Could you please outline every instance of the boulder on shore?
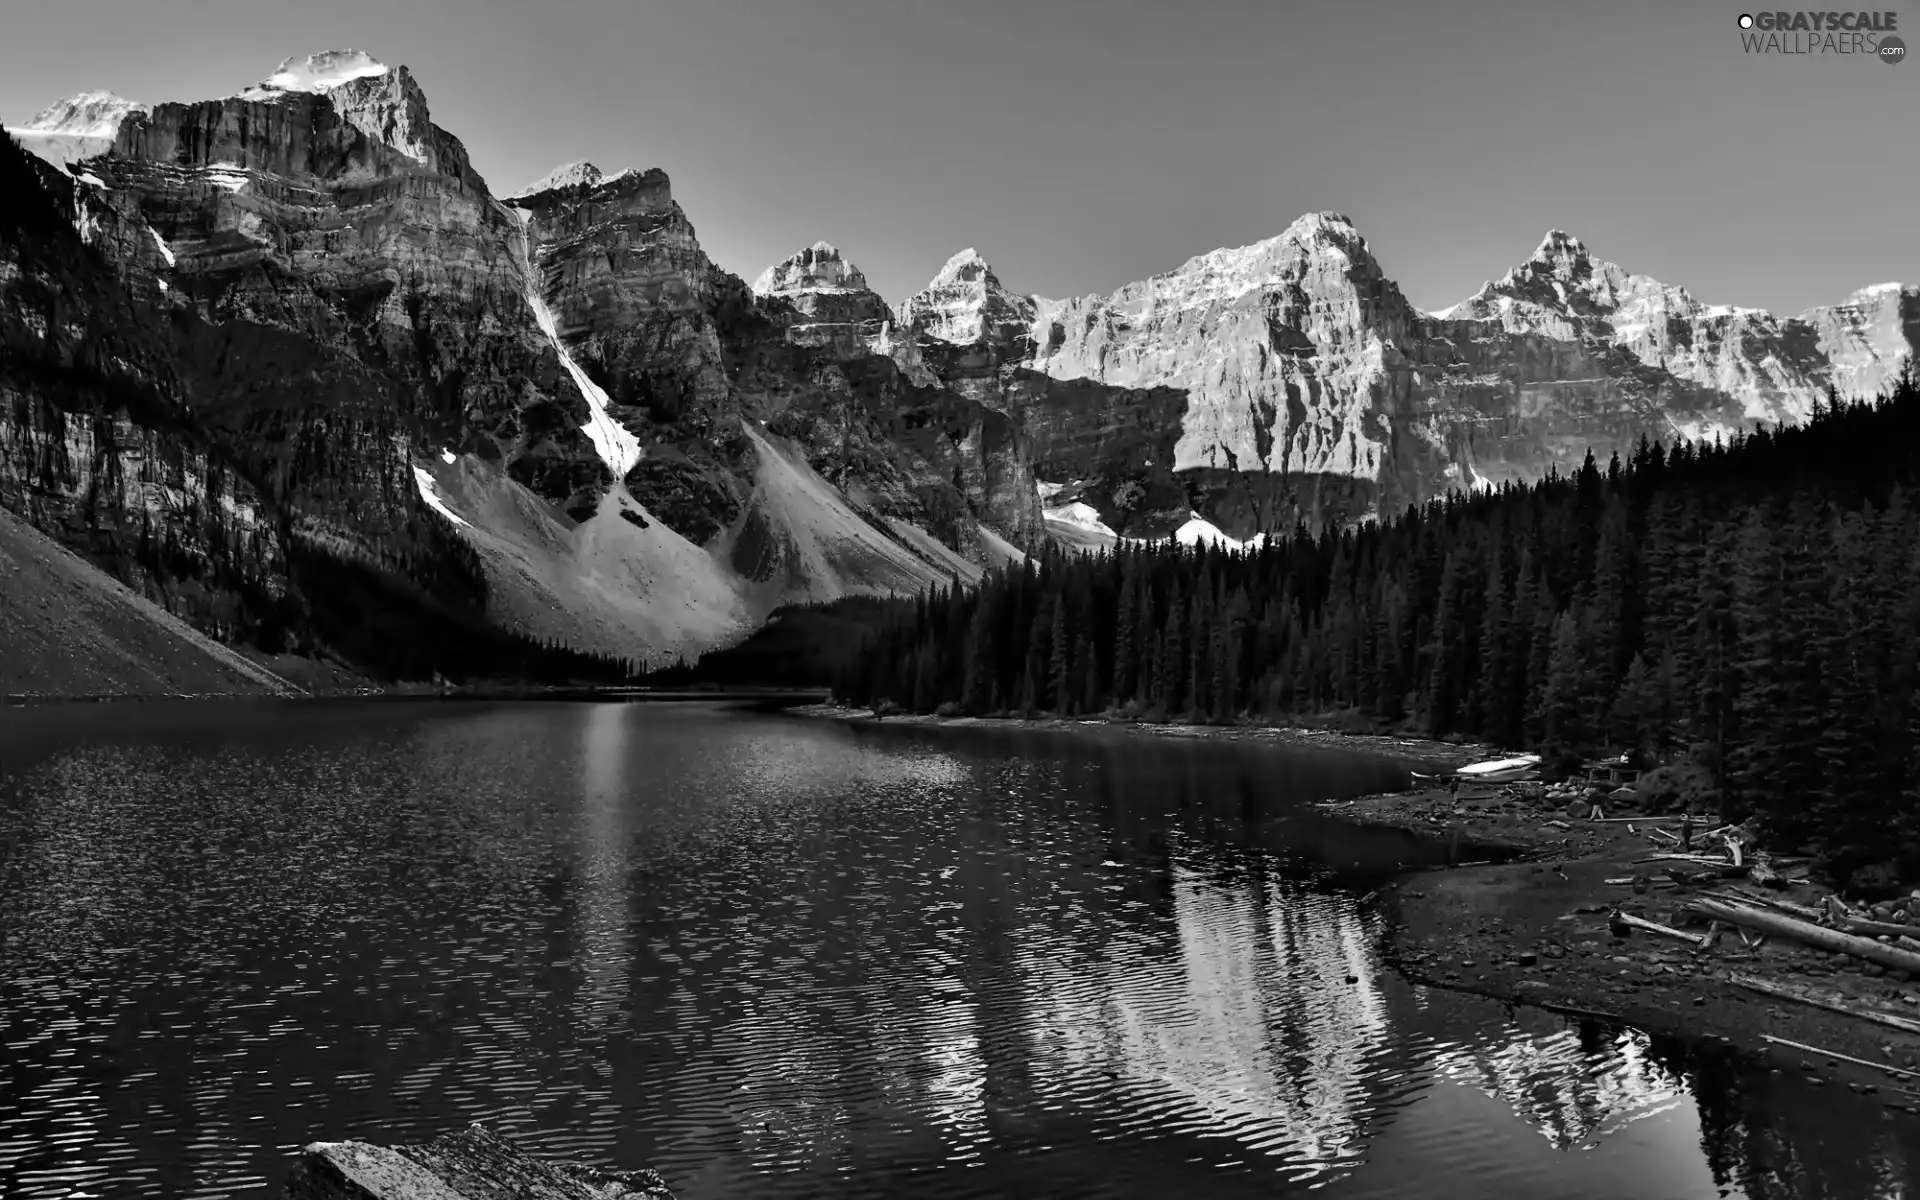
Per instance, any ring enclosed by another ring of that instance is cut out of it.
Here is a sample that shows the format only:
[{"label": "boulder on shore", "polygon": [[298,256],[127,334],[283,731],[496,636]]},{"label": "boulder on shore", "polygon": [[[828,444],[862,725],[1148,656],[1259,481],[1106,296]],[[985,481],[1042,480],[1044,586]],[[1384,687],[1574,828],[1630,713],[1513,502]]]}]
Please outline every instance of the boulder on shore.
[{"label": "boulder on shore", "polygon": [[476,1123],[463,1132],[444,1136],[424,1145],[383,1147],[361,1142],[316,1142],[303,1147],[283,1193],[285,1200],[674,1200],[661,1177],[651,1170],[611,1171],[579,1163],[551,1162],[531,1156],[506,1138]]}]

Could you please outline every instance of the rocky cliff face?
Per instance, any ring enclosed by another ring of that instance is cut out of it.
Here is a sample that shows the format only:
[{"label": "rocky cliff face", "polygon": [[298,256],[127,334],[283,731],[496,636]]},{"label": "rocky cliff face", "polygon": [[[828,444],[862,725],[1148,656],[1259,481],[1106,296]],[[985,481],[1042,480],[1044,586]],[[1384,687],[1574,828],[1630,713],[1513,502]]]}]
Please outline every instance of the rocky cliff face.
[{"label": "rocky cliff face", "polygon": [[1200,255],[1173,271],[1105,295],[1058,301],[1012,296],[971,250],[955,257],[927,290],[901,306],[920,355],[946,385],[999,404],[1031,431],[1042,480],[1067,486],[1056,498],[1090,504],[1112,529],[1164,535],[1195,514],[1234,536],[1397,509],[1448,489],[1530,478],[1593,453],[1629,452],[1639,438],[1724,437],[1756,423],[1802,420],[1830,383],[1849,397],[1875,394],[1912,354],[1916,289],[1885,285],[1795,319],[1698,302],[1685,292],[1594,258],[1576,238],[1554,230],[1529,260],[1453,308],[1429,315],[1411,306],[1346,217],[1318,212],[1262,243]]},{"label": "rocky cliff face", "polygon": [[[856,487],[888,479],[882,460],[893,464],[890,495],[874,499],[889,516],[922,524],[972,560],[984,561],[994,553],[969,526],[984,523],[1000,539],[1020,548],[1036,546],[1043,532],[1029,441],[1020,422],[1002,406],[942,385],[919,351],[920,341],[867,284],[863,273],[828,243],[817,243],[765,271],[753,288],[791,346],[823,350],[836,364],[819,372],[822,389],[837,400],[824,408],[783,408],[787,425],[812,424],[808,444],[836,447],[821,459],[830,476]],[[862,455],[867,465],[849,471],[848,453]]]},{"label": "rocky cliff face", "polygon": [[255,486],[191,417],[191,384],[176,362],[166,322],[142,305],[102,257],[81,243],[73,228],[79,217],[71,182],[35,163],[9,142],[0,145],[0,504],[107,567],[144,594],[217,635],[278,638],[286,573],[284,532]]},{"label": "rocky cliff face", "polygon": [[[923,420],[890,361],[849,381],[839,353],[786,340],[791,304],[765,301],[707,260],[663,173],[567,168],[504,204],[492,195],[457,138],[434,124],[412,74],[347,50],[286,63],[260,84],[225,99],[143,106],[95,93],[47,109],[22,141],[59,170],[40,174],[115,286],[122,308],[100,318],[110,329],[161,331],[149,355],[188,434],[155,448],[140,441],[160,436],[142,413],[80,427],[43,383],[20,382],[0,434],[14,466],[5,500],[40,524],[98,540],[100,522],[61,515],[100,498],[165,461],[199,504],[260,525],[247,586],[287,592],[291,551],[362,564],[541,637],[628,657],[683,655],[739,635],[773,604],[853,590],[908,590],[978,572],[976,509],[1010,488],[979,454],[969,489],[952,443],[993,443],[990,420],[936,448],[895,445],[886,429]],[[832,530],[804,535],[767,499],[770,474],[789,481],[791,463],[830,501]],[[18,341],[58,358],[44,309],[55,286],[15,271],[7,306]],[[241,538],[211,531],[194,507],[178,540],[188,556],[222,553]],[[159,500],[138,492],[108,522],[122,530],[156,522]],[[65,309],[81,336],[98,333],[79,309]],[[213,600],[188,615],[221,627]]]},{"label": "rocky cliff face", "polygon": [[1814,331],[1820,353],[1832,364],[1833,383],[1843,396],[1858,398],[1877,396],[1889,391],[1920,346],[1920,288],[1891,282],[1861,288],[1840,304],[1813,308],[1799,318]]},{"label": "rocky cliff face", "polygon": [[[951,411],[953,398],[919,387],[872,347],[892,316],[855,267],[822,243],[767,271],[757,291],[709,262],[662,171],[603,173],[589,164],[573,164],[506,202],[525,215],[529,263],[559,341],[588,378],[582,386],[632,446],[617,464],[622,484],[639,503],[682,536],[721,555],[766,601],[834,595],[866,578],[869,563],[890,588],[978,570],[982,520],[1021,543],[1038,536],[1039,516],[1009,422],[996,413]],[[799,502],[787,468],[802,463],[807,495],[840,493],[825,509]],[[837,549],[813,555],[814,521],[826,521]],[[901,550],[922,561],[917,568],[897,558]]]}]

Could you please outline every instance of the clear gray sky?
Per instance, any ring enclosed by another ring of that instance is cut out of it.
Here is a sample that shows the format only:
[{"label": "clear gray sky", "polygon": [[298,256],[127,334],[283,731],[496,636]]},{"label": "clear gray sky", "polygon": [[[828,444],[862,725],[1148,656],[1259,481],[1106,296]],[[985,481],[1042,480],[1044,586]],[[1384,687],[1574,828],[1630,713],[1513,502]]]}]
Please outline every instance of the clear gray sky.
[{"label": "clear gray sky", "polygon": [[[952,252],[975,245],[1013,289],[1055,296],[1107,291],[1215,248],[1271,237],[1304,211],[1332,209],[1353,217],[1387,270],[1421,308],[1454,303],[1529,254],[1550,226],[1575,232],[1599,255],[1691,290],[1699,299],[1797,312],[1877,281],[1920,282],[1914,120],[1920,113],[1920,63],[1743,54],[1735,19],[1752,0],[1524,0],[1372,4],[1351,0],[367,0],[12,0],[0,14],[0,119],[14,124],[59,96],[99,87],[144,102],[223,96],[265,76],[286,56],[348,46],[413,68],[440,124],[461,136],[495,191],[507,192],[566,160],[663,168],[713,258],[744,277],[821,237],[839,244],[891,301],[920,288]],[[1920,5],[1899,30],[1920,45]]]}]

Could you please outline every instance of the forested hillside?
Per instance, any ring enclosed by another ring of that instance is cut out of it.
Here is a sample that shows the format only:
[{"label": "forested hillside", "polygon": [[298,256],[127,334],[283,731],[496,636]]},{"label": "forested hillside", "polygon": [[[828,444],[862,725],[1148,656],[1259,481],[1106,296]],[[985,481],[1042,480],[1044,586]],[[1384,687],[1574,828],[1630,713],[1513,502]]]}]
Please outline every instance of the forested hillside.
[{"label": "forested hillside", "polygon": [[1727,818],[1763,817],[1771,840],[1811,848],[1834,880],[1866,890],[1920,877],[1920,593],[1919,396],[1911,373],[1892,395],[1873,403],[1822,406],[1807,424],[1711,446],[1642,444],[1629,462],[1588,460],[1571,476],[1435,502],[1389,522],[1317,534],[1302,528],[1245,554],[1164,544],[1097,556],[1050,555],[989,577],[978,590],[935,592],[877,634],[836,686],[847,699],[931,711],[1091,714],[1115,710],[1149,719],[1280,720],[1339,712],[1436,736],[1460,734],[1561,759],[1619,749],[1653,760],[1693,759],[1711,775]]}]

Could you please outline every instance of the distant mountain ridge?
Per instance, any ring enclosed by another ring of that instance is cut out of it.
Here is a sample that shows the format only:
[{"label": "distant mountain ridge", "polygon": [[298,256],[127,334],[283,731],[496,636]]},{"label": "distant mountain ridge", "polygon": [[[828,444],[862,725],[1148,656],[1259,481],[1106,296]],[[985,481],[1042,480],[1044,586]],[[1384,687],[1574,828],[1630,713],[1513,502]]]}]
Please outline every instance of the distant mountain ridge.
[{"label": "distant mountain ridge", "polygon": [[[77,346],[109,347],[151,401],[117,408],[80,385],[1,366],[0,502],[101,561],[146,545],[156,566],[118,571],[196,625],[232,639],[279,637],[298,562],[347,564],[545,642],[659,662],[738,639],[781,603],[967,581],[1053,541],[1093,548],[1123,536],[1250,541],[1295,522],[1346,521],[1630,448],[1639,438],[1710,437],[1805,416],[1825,389],[1870,396],[1898,375],[1920,337],[1920,288],[1881,284],[1795,317],[1700,304],[1685,292],[1597,259],[1573,236],[1552,230],[1531,257],[1458,304],[1431,314],[1412,307],[1345,216],[1308,213],[1272,239],[1214,251],[1110,294],[1055,300],[1015,292],[973,248],[952,256],[923,290],[890,305],[839,247],[816,241],[746,283],[710,261],[665,172],[567,163],[518,192],[495,194],[407,69],[347,49],[287,61],[258,84],[217,100],[146,105],[94,91],[53,104],[13,132],[43,163],[10,167],[9,187],[43,190],[112,279],[35,234],[18,236],[0,280],[0,329],[10,346],[70,365]],[[77,271],[95,299],[58,306]]]},{"label": "distant mountain ridge", "polygon": [[[1153,463],[1079,451],[1049,460],[1046,437],[1035,439],[1041,477],[1066,485],[1069,502],[1090,502],[1110,525],[1166,534],[1197,514],[1238,538],[1289,525],[1296,516],[1340,520],[1417,503],[1451,487],[1482,487],[1630,449],[1640,437],[1712,439],[1767,423],[1803,421],[1831,385],[1844,399],[1868,398],[1889,388],[1920,343],[1920,288],[1881,283],[1795,317],[1697,302],[1689,293],[1598,259],[1575,236],[1553,229],[1528,259],[1457,305],[1432,313],[1416,310],[1382,269],[1364,237],[1339,213],[1306,214],[1276,237],[1195,257],[1176,269],[1102,295],[1056,300],[1012,293],[974,250],[964,251],[899,309],[920,350],[950,387],[975,393],[1025,372],[1134,392],[1170,387],[1183,395],[1177,428],[1160,429]],[[1110,446],[1127,432],[1096,402],[1081,416],[1115,436],[1076,440]],[[1158,495],[1143,511],[1113,499],[1121,489]]]}]

